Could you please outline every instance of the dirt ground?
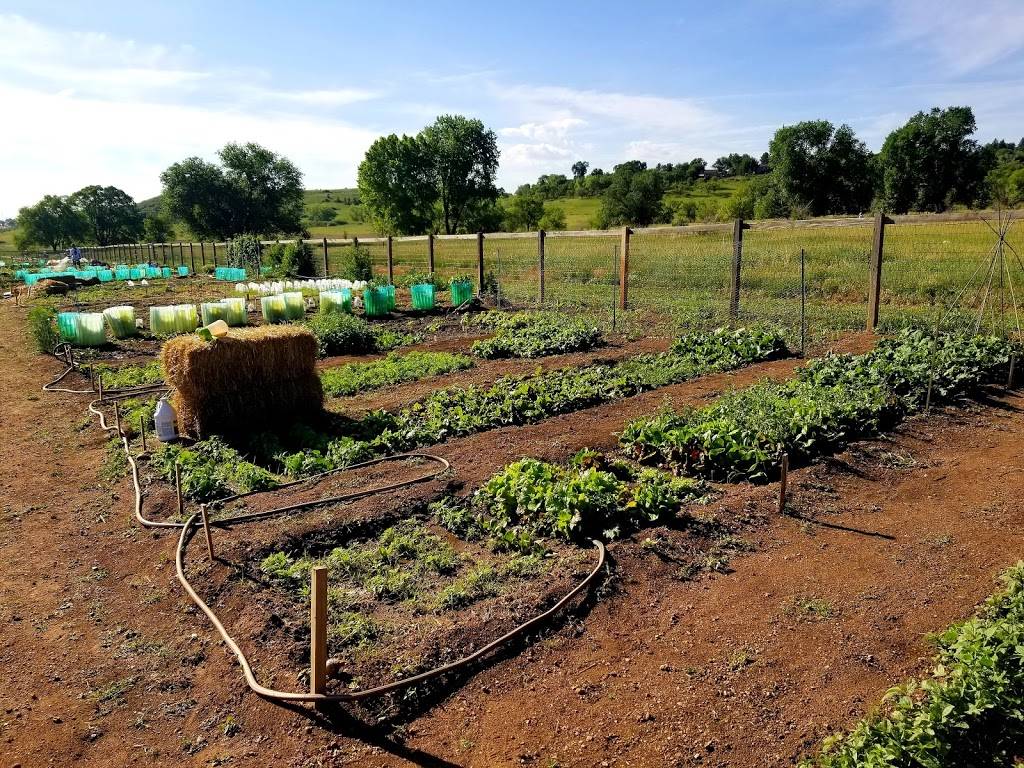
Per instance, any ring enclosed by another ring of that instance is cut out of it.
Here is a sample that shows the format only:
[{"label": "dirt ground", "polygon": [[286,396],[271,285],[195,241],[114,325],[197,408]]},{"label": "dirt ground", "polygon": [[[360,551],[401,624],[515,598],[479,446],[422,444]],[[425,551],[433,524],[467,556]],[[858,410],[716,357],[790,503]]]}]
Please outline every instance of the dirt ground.
[{"label": "dirt ground", "polygon": [[[172,559],[176,533],[142,530],[131,519],[131,489],[126,479],[104,480],[107,441],[85,417],[86,398],[39,392],[58,365],[30,353],[23,329],[24,309],[0,306],[0,384],[3,388],[0,496],[0,662],[5,672],[0,698],[0,766],[89,765],[399,766],[598,765],[762,766],[790,764],[832,730],[849,725],[875,706],[887,688],[928,667],[928,634],[972,613],[978,601],[994,591],[996,574],[1022,555],[1023,399],[1011,395],[913,420],[886,439],[857,444],[843,454],[793,472],[789,514],[775,514],[776,485],[731,487],[698,514],[725,527],[737,541],[729,556],[694,576],[685,566],[712,555],[705,543],[672,529],[649,529],[609,546],[612,570],[595,598],[536,638],[484,663],[474,674],[450,682],[431,704],[403,720],[376,725],[353,712],[285,709],[249,694],[232,656],[177,586]],[[332,512],[346,518],[403,507],[446,490],[469,489],[502,465],[523,455],[562,460],[584,445],[610,449],[625,422],[671,399],[675,404],[705,402],[728,387],[790,373],[799,362],[785,359],[691,382],[532,425],[462,438],[432,449],[453,463],[451,476]],[[268,683],[299,689],[276,646],[246,633],[245,649]],[[236,597],[218,609],[224,619],[242,615],[247,607]],[[167,493],[153,493],[152,507],[168,507]]]}]

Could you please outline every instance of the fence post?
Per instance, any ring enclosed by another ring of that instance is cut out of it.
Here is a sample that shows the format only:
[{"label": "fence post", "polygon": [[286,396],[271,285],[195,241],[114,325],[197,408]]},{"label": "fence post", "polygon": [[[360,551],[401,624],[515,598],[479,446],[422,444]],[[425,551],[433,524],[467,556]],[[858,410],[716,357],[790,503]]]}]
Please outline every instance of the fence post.
[{"label": "fence post", "polygon": [[879,303],[880,295],[885,226],[892,221],[882,212],[878,212],[875,217],[873,237],[869,268],[867,331],[872,332],[877,328],[879,317]]},{"label": "fence post", "polygon": [[166,243],[161,243],[161,259],[162,265],[166,266],[167,262],[166,247]]},{"label": "fence post", "polygon": [[626,310],[628,301],[628,283],[630,239],[632,230],[627,226],[623,228],[621,237],[620,258],[619,291],[619,306],[621,310]]},{"label": "fence post", "polygon": [[435,270],[435,245],[434,241],[435,237],[433,233],[428,233],[428,272],[432,274]]},{"label": "fence post", "polygon": [[217,266],[217,245],[216,241],[212,241],[212,252],[213,264],[216,269]]},{"label": "fence post", "polygon": [[324,277],[327,278],[329,277],[328,251],[328,242],[327,237],[323,237],[322,242],[323,261]]},{"label": "fence post", "polygon": [[734,320],[738,317],[741,281],[741,269],[743,238],[743,232],[749,225],[745,224],[743,220],[738,218],[734,221],[733,236],[733,254],[731,268],[730,295],[730,306],[729,311],[730,319]]},{"label": "fence post", "polygon": [[537,234],[538,263],[539,267],[539,303],[543,304],[545,300],[545,245],[546,233],[542,228]]},{"label": "fence post", "polygon": [[386,242],[386,253],[387,267],[388,283],[392,285],[394,284],[394,274],[393,251],[393,236],[388,234]]},{"label": "fence post", "polygon": [[484,289],[484,234],[482,231],[477,233],[477,255],[478,289],[478,295],[483,295]]},{"label": "fence post", "polygon": [[195,264],[193,243],[191,242],[189,243],[190,249],[190,258],[191,270],[192,274],[195,274]]},{"label": "fence post", "polygon": [[311,572],[311,635],[310,658],[310,691],[314,694],[326,694],[327,626],[327,567],[314,567]]}]

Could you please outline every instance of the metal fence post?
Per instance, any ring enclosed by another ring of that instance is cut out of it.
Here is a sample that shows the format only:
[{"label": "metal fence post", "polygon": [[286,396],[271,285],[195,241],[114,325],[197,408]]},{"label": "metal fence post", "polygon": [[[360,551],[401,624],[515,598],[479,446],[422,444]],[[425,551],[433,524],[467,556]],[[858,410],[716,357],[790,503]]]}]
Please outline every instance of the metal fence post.
[{"label": "metal fence post", "polygon": [[394,284],[394,271],[393,248],[393,236],[388,234],[386,241],[386,255],[387,267],[388,283],[392,285]]},{"label": "metal fence post", "polygon": [[806,321],[806,282],[805,259],[805,250],[801,247],[800,254],[800,337],[800,353],[801,357],[805,357],[806,353],[806,332],[807,328]]},{"label": "metal fence post", "polygon": [[729,316],[733,320],[737,319],[739,312],[740,291],[741,285],[741,270],[743,239],[743,230],[750,227],[743,220],[738,218],[734,221],[733,236],[733,253],[731,269]]},{"label": "metal fence post", "polygon": [[539,267],[539,292],[538,296],[539,304],[545,303],[545,245],[546,233],[542,228],[537,234],[538,265]]},{"label": "metal fence post", "polygon": [[621,310],[626,310],[628,301],[628,285],[630,242],[632,230],[627,226],[622,229],[620,256],[619,285],[619,305]]},{"label": "metal fence post", "polygon": [[326,236],[322,240],[322,247],[323,261],[324,277],[327,278],[329,277],[328,251],[328,241]]},{"label": "metal fence post", "polygon": [[435,237],[433,233],[429,233],[427,242],[428,244],[428,272],[432,274],[435,270],[435,245],[434,241]]},{"label": "metal fence post", "polygon": [[484,291],[484,283],[485,279],[484,270],[484,232],[477,232],[477,259],[478,295],[483,295]]},{"label": "metal fence post", "polygon": [[881,282],[885,227],[887,223],[893,223],[880,211],[875,217],[872,248],[869,267],[867,331],[873,332],[878,325]]}]

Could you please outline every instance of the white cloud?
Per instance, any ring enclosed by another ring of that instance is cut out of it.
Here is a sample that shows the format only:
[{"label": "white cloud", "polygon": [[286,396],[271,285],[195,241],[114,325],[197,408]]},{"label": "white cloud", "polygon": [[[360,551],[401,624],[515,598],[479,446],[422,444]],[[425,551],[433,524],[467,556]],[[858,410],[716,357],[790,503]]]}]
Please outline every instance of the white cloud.
[{"label": "white cloud", "polygon": [[535,141],[541,141],[564,140],[572,130],[587,125],[586,121],[578,118],[568,117],[562,117],[542,123],[525,123],[518,126],[500,129],[498,133],[503,136],[520,137]]},{"label": "white cloud", "polygon": [[891,18],[893,41],[897,45],[906,43],[931,52],[955,74],[964,74],[976,71],[1000,61],[1024,49],[1024,4],[1019,0],[973,0],[968,8],[960,3],[931,0],[906,0],[902,2],[885,4]]}]

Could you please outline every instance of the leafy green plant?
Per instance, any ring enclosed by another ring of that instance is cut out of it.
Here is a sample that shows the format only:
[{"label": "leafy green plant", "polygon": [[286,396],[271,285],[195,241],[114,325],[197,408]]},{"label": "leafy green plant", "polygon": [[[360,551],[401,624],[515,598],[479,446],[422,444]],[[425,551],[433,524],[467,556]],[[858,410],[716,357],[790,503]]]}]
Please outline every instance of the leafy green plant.
[{"label": "leafy green plant", "polygon": [[[726,395],[709,407],[677,413],[667,412],[629,423],[621,435],[620,442],[632,457],[685,472],[729,479],[763,480],[776,470],[783,451],[792,458],[810,457],[830,452],[854,439],[883,431],[923,407],[930,382],[934,401],[954,399],[1004,375],[1014,345],[998,338],[951,334],[941,337],[933,349],[932,340],[920,330],[908,330],[879,343],[875,349],[863,355],[832,356],[813,362],[799,371],[796,378],[784,383],[765,381]],[[702,341],[691,348],[702,348]]]},{"label": "leafy green plant", "polygon": [[173,481],[175,462],[180,463],[182,492],[189,498],[198,501],[208,501],[237,493],[271,489],[278,484],[277,478],[265,469],[243,459],[237,451],[229,446],[220,438],[214,437],[187,447],[177,444],[162,444],[153,454],[151,463],[155,471],[166,480]]},{"label": "leafy green plant", "polygon": [[415,334],[401,332],[372,325],[362,318],[342,313],[318,313],[307,318],[304,322],[317,338],[320,357],[351,354],[366,354],[387,351],[399,346],[415,343],[421,338]]},{"label": "leafy green plant", "polygon": [[372,255],[366,247],[356,244],[349,249],[342,266],[342,277],[357,281],[369,281],[373,279],[373,268]]},{"label": "leafy green plant", "polygon": [[345,396],[406,382],[418,380],[469,368],[474,365],[473,358],[463,355],[441,352],[426,352],[413,351],[400,355],[393,352],[383,359],[365,363],[351,363],[321,371],[321,379],[325,393],[332,396]]},{"label": "leafy green plant", "polygon": [[588,324],[584,321],[550,313],[517,313],[515,323],[503,323],[492,338],[475,342],[470,349],[473,355],[483,358],[498,358],[515,357],[530,358],[590,349],[601,342],[602,335],[599,329]]},{"label": "leafy green plant", "polygon": [[411,271],[401,277],[398,284],[404,287],[410,287],[414,285],[434,285],[437,290],[444,290],[448,287],[448,283],[442,278],[435,273],[431,272]]},{"label": "leafy green plant", "polygon": [[134,365],[124,365],[117,367],[104,364],[91,364],[84,367],[94,375],[101,376],[105,390],[127,388],[159,383],[163,382],[163,369],[159,360],[154,360],[140,366]]},{"label": "leafy green plant", "polygon": [[931,676],[890,689],[879,712],[865,719],[849,733],[828,737],[819,754],[802,762],[803,768],[878,768],[912,766],[1017,766],[1024,737],[1024,617],[1024,562],[1019,562],[1003,575],[1003,589],[987,600],[975,617],[953,626],[936,636],[938,650]]},{"label": "leafy green plant", "polygon": [[38,304],[30,309],[27,315],[28,331],[34,347],[39,353],[50,354],[60,340],[56,327],[56,309],[48,304]]}]

